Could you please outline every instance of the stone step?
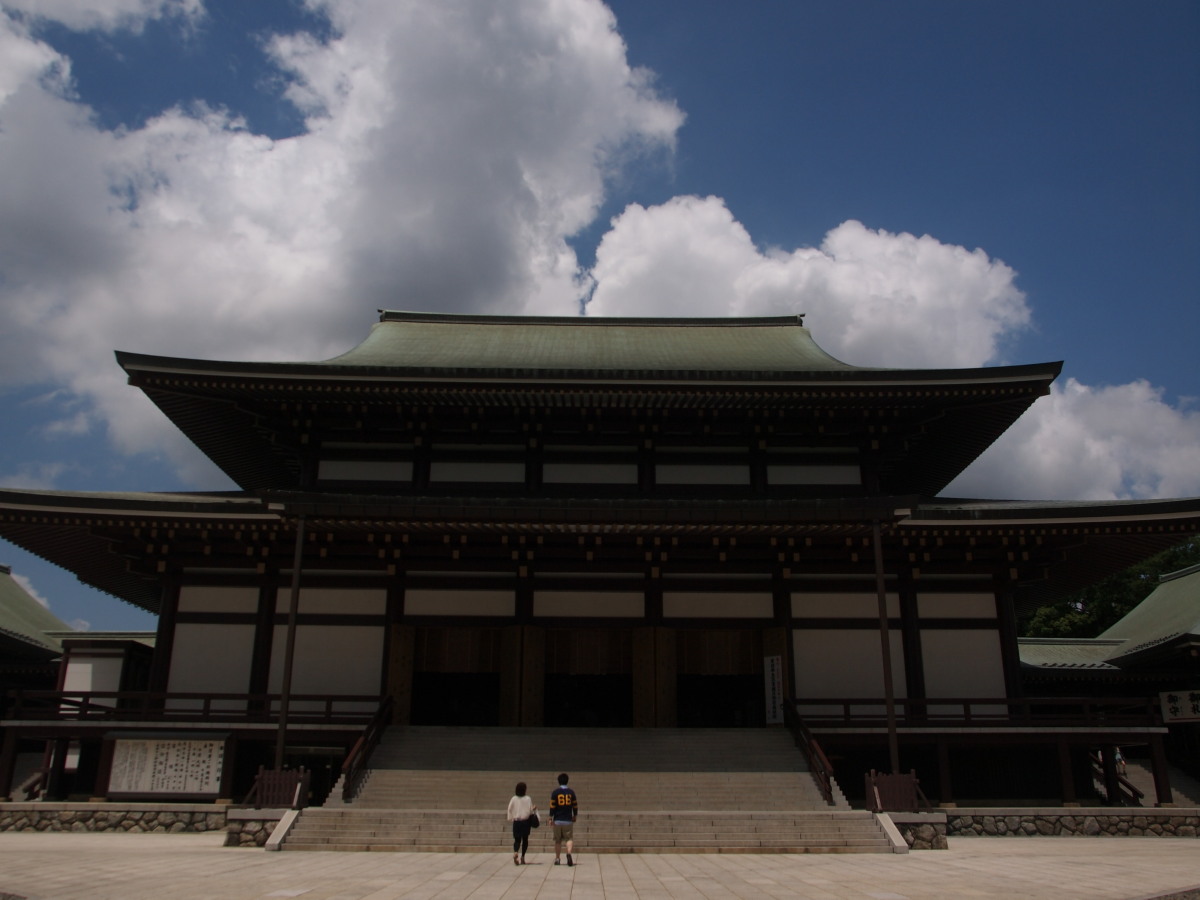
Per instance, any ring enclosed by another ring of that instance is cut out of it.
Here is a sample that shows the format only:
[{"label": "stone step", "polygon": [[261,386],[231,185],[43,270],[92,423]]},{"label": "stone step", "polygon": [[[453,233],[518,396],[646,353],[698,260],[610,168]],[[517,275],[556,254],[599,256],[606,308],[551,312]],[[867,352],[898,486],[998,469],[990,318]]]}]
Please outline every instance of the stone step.
[{"label": "stone step", "polygon": [[[576,842],[582,852],[599,853],[638,852],[890,852],[891,846],[874,817],[865,811],[829,811],[825,812],[773,814],[760,812],[736,817],[708,814],[597,813],[583,818],[576,828]],[[283,844],[284,849],[458,852],[494,852],[508,850],[511,832],[505,819],[491,811],[392,811],[305,809]],[[531,833],[530,853],[547,853],[553,845],[549,828]]]}]

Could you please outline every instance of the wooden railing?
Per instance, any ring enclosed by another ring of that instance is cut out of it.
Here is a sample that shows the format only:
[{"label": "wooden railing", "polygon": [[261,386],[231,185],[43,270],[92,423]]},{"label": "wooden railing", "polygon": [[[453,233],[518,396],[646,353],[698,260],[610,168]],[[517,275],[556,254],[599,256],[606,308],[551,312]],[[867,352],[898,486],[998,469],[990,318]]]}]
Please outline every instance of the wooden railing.
[{"label": "wooden railing", "polygon": [[342,798],[344,802],[351,802],[357,793],[361,777],[368,765],[372,755],[392,717],[392,699],[389,695],[380,705],[377,711],[354,745],[341,767],[342,785]]},{"label": "wooden railing", "polygon": [[913,812],[923,809],[930,808],[931,804],[921,788],[915,770],[905,773],[884,774],[871,769],[865,776],[865,795],[867,808],[874,812]]},{"label": "wooden railing", "polygon": [[1134,785],[1123,775],[1118,772],[1115,775],[1118,797],[1108,797],[1107,781],[1102,758],[1094,752],[1089,752],[1088,756],[1091,764],[1091,773],[1094,781],[1103,787],[1107,799],[1110,804],[1141,806],[1145,796],[1144,792]]},{"label": "wooden railing", "polygon": [[793,706],[783,705],[785,725],[791,732],[797,746],[804,754],[810,771],[824,800],[831,805],[835,803],[833,795],[834,770],[818,742],[813,736]]},{"label": "wooden railing", "polygon": [[[83,691],[45,691],[15,690],[8,693],[7,721],[24,720],[71,722],[116,721],[271,723],[278,721],[281,694],[194,693]],[[376,695],[293,694],[289,698],[288,724],[329,724],[363,727],[377,714],[380,698]]]},{"label": "wooden railing", "polygon": [[[1160,707],[1154,698],[935,698],[897,698],[895,702],[897,727],[935,726],[1020,727],[1056,726],[1067,727],[1148,727],[1162,724]],[[886,701],[882,698],[820,698],[794,701],[798,713],[810,728],[834,727],[874,729],[887,726]]]}]

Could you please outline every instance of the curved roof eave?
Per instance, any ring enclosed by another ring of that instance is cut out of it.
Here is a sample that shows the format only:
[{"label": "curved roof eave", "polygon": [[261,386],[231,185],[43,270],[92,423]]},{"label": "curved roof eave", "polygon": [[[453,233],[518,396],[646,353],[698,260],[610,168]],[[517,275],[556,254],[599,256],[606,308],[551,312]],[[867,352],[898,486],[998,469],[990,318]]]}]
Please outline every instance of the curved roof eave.
[{"label": "curved roof eave", "polygon": [[376,380],[565,380],[569,379],[661,382],[750,381],[851,384],[954,384],[1010,381],[1053,381],[1063,363],[956,369],[905,369],[862,367],[841,362],[819,347],[799,316],[715,319],[686,319],[476,316],[381,311],[381,319],[362,342],[339,356],[324,361],[236,362],[165,357],[117,351],[117,360],[128,374],[217,375],[255,379]]}]

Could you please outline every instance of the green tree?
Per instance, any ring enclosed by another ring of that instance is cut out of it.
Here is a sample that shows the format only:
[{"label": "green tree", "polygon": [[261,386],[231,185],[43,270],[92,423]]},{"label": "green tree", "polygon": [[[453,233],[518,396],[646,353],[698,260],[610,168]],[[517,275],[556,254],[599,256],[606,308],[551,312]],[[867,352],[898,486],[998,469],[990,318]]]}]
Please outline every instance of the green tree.
[{"label": "green tree", "polygon": [[1021,634],[1026,637],[1079,638],[1095,637],[1117,622],[1152,592],[1158,583],[1159,576],[1200,563],[1200,534],[1155,556],[1054,603],[1040,608],[1021,624]]}]

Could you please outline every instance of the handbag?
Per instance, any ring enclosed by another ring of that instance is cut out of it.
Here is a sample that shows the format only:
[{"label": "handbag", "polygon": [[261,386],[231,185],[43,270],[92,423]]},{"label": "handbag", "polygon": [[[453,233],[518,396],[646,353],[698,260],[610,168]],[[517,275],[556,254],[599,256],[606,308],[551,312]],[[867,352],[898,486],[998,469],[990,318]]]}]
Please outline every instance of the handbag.
[{"label": "handbag", "polygon": [[540,827],[540,820],[537,811],[532,811],[527,821],[529,822],[529,828],[534,829]]}]

